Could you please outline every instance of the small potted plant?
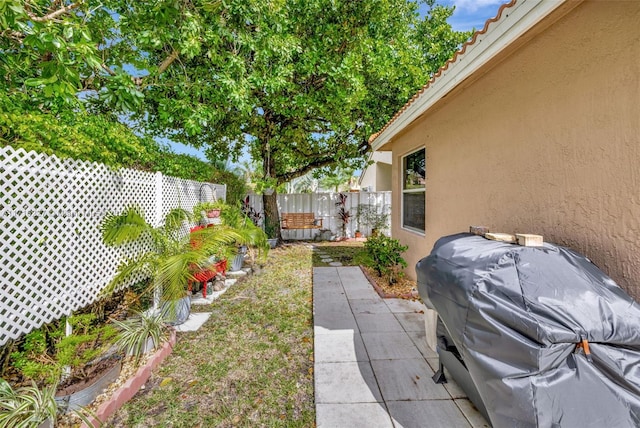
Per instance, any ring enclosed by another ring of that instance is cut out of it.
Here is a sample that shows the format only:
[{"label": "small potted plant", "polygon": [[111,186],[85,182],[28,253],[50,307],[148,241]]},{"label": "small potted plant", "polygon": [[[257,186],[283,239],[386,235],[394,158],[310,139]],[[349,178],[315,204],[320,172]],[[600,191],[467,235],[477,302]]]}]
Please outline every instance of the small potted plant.
[{"label": "small potted plant", "polygon": [[189,282],[194,278],[192,267],[207,269],[211,266],[211,257],[225,258],[229,245],[243,238],[230,227],[201,228],[185,236],[180,231],[183,223],[190,218],[190,214],[182,209],[173,209],[166,215],[164,225],[154,227],[146,221],[139,207],[131,206],[118,215],[110,213],[106,215],[101,225],[103,241],[108,246],[117,247],[129,243],[139,243],[137,255],[127,257],[119,267],[117,273],[103,291],[107,295],[113,293],[118,286],[125,284],[138,274],[145,275],[150,281],[144,292],[158,291],[167,316],[166,322],[178,323],[184,319],[183,314],[189,315],[190,299],[188,292]]},{"label": "small potted plant", "polygon": [[[251,248],[258,249],[258,257],[265,255],[268,250],[269,246],[265,232],[258,226],[254,222],[255,217],[253,218],[246,214],[244,210],[236,206],[227,206],[224,209],[221,217],[223,225],[232,228],[240,237],[232,245],[231,253],[235,254],[231,264],[231,270],[236,271],[241,269],[245,258]],[[250,257],[253,258],[253,252]]]},{"label": "small potted plant", "polygon": [[269,245],[272,249],[276,247],[277,244],[276,229],[275,225],[270,221],[267,220],[269,219],[265,219],[264,228],[265,233],[267,237],[267,241]]},{"label": "small potted plant", "polygon": [[197,218],[203,216],[203,212],[206,218],[219,218],[224,207],[228,205],[223,201],[214,201],[212,202],[201,202],[195,205],[193,211],[195,217]]},{"label": "small potted plant", "polygon": [[136,313],[135,316],[124,321],[114,321],[114,324],[119,328],[120,332],[116,341],[117,347],[128,355],[134,356],[137,364],[143,355],[156,349],[164,342],[168,339],[167,329],[162,312],[156,312],[144,313]]}]

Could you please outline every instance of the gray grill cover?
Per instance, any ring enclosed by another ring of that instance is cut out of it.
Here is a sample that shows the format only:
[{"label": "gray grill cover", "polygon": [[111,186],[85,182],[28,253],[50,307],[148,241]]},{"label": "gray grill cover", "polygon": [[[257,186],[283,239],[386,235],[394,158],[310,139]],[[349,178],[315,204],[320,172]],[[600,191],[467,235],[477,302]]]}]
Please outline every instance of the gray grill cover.
[{"label": "gray grill cover", "polygon": [[[442,238],[436,243],[430,255],[418,262],[416,268],[420,295],[426,303],[436,309],[464,361],[486,407],[494,427],[640,427],[640,307],[616,284],[585,257],[569,249],[545,243],[544,248],[524,247],[488,240],[479,236],[461,234]],[[592,363],[575,347],[583,337],[589,341]]]}]

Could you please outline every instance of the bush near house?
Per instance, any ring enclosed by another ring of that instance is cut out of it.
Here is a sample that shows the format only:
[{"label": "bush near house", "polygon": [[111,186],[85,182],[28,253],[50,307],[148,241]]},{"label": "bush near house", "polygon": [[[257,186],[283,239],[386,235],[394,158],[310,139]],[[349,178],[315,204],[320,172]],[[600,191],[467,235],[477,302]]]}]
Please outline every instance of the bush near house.
[{"label": "bush near house", "polygon": [[370,237],[364,244],[364,248],[371,260],[371,267],[375,269],[379,276],[388,275],[390,283],[395,283],[400,272],[400,268],[408,267],[406,261],[402,258],[401,254],[407,250],[408,246],[401,245],[397,239],[393,239],[384,235],[380,234],[379,235]]}]

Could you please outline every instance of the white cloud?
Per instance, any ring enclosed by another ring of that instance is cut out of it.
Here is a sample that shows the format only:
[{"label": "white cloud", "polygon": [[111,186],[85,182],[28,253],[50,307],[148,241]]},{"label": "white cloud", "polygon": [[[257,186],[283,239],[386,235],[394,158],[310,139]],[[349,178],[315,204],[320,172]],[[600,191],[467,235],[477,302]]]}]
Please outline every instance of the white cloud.
[{"label": "white cloud", "polygon": [[452,3],[456,6],[456,10],[471,13],[478,11],[480,9],[487,7],[495,6],[496,12],[499,6],[506,1],[500,0],[452,0]]}]

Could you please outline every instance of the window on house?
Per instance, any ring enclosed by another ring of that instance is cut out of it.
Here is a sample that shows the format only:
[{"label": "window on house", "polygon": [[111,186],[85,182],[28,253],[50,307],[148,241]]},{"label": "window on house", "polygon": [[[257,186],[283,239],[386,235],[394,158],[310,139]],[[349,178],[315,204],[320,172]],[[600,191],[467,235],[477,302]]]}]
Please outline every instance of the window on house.
[{"label": "window on house", "polygon": [[402,227],[410,230],[425,233],[425,182],[426,174],[425,149],[421,149],[404,157],[402,171],[403,175],[402,194]]}]

